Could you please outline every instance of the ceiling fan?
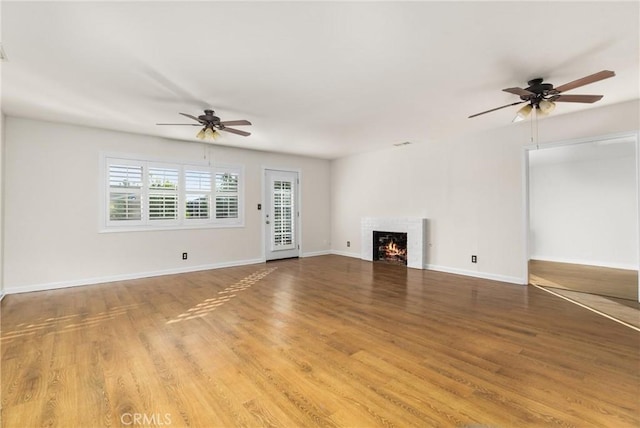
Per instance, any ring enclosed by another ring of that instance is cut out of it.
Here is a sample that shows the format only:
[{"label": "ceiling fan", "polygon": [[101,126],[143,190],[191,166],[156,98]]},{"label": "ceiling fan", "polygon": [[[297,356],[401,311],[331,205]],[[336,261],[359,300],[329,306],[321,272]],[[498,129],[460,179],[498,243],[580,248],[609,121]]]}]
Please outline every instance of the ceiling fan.
[{"label": "ceiling fan", "polygon": [[604,95],[563,95],[564,92],[572,89],[615,76],[614,71],[604,70],[597,73],[584,77],[554,88],[553,84],[547,83],[543,83],[543,78],[538,78],[528,81],[528,87],[524,89],[517,87],[503,89],[503,91],[520,96],[520,101],[502,106],[469,116],[471,118],[504,108],[524,103],[528,103],[517,112],[514,122],[525,119],[531,112],[534,109],[543,115],[550,113],[555,107],[555,102],[593,103],[601,99]]},{"label": "ceiling fan", "polygon": [[197,133],[196,137],[202,140],[208,138],[216,140],[219,136],[218,130],[232,133],[243,136],[247,136],[252,135],[248,132],[228,127],[231,126],[252,125],[248,120],[243,120],[221,121],[220,118],[214,115],[214,110],[206,109],[203,115],[195,116],[184,113],[178,113],[195,121],[198,123],[157,123],[157,125],[168,125],[191,126],[200,126],[204,127]]}]

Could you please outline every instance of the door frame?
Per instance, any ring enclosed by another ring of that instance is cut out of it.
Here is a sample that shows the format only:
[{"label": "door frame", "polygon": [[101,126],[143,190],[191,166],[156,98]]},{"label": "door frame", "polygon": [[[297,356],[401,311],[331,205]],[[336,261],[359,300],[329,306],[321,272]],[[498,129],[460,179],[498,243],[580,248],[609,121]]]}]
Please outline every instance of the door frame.
[{"label": "door frame", "polygon": [[298,257],[303,257],[302,230],[301,226],[303,215],[303,207],[301,195],[301,187],[303,182],[302,177],[302,172],[299,168],[281,167],[276,167],[261,165],[261,192],[262,208],[260,216],[261,226],[262,260],[266,262],[267,261],[266,256],[267,232],[265,220],[266,206],[266,201],[268,196],[266,192],[267,183],[266,176],[268,170],[292,173],[297,173],[298,181],[296,188],[296,198],[298,203],[298,207],[297,211],[299,214],[295,223],[295,231],[297,238],[299,248],[298,251]]},{"label": "door frame", "polygon": [[523,178],[522,182],[523,190],[523,200],[522,204],[523,208],[524,257],[523,264],[525,276],[525,285],[529,283],[530,234],[530,194],[529,190],[530,188],[529,153],[531,150],[555,148],[565,146],[589,143],[620,138],[629,138],[634,140],[635,148],[636,178],[636,202],[638,209],[637,213],[638,237],[638,257],[636,270],[638,271],[638,300],[640,303],[640,143],[640,131],[629,131],[576,139],[562,140],[539,144],[529,144],[523,147],[522,164]]}]

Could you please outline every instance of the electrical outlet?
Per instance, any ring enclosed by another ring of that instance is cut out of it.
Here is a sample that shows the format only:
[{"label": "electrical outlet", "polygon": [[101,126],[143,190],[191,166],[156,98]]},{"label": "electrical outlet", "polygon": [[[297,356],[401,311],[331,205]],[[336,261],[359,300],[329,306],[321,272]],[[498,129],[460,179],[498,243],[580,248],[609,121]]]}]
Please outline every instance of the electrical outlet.
[{"label": "electrical outlet", "polygon": [[188,256],[187,252],[183,252],[182,255],[182,260],[187,260]]},{"label": "electrical outlet", "polygon": [[347,247],[350,247],[350,241],[347,241]]},{"label": "electrical outlet", "polygon": [[477,263],[477,255],[472,255],[471,258],[471,262],[473,263]]}]

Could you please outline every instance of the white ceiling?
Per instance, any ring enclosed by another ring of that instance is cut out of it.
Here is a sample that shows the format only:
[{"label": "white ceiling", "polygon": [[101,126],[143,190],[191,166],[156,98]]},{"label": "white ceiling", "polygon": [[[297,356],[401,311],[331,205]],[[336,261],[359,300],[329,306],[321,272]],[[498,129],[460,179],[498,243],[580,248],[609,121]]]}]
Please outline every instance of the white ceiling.
[{"label": "white ceiling", "polygon": [[558,104],[555,115],[639,98],[639,2],[585,2],[102,2],[1,2],[2,45],[9,60],[2,63],[2,109],[6,115],[61,122],[194,141],[198,127],[156,126],[157,122],[190,123],[177,112],[199,115],[205,107],[212,107],[223,120],[249,119],[254,125],[241,128],[253,133],[247,138],[225,133],[217,144],[313,156],[330,159],[389,146],[404,141],[419,143],[509,125],[518,107],[507,108],[470,120],[468,115],[517,101],[518,97],[500,90],[512,86],[526,87],[529,79],[541,77],[557,86],[604,69],[616,71],[616,77],[573,90],[571,94],[604,94],[604,99],[594,105]]}]

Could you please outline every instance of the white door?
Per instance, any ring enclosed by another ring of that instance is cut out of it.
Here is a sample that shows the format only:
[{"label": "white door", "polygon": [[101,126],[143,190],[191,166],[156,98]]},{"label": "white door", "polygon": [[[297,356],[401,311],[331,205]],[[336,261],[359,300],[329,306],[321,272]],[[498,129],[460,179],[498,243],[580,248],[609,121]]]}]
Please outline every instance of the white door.
[{"label": "white door", "polygon": [[266,243],[265,256],[266,260],[272,260],[299,256],[299,235],[298,176],[297,172],[273,170],[265,170],[265,219]]}]

